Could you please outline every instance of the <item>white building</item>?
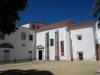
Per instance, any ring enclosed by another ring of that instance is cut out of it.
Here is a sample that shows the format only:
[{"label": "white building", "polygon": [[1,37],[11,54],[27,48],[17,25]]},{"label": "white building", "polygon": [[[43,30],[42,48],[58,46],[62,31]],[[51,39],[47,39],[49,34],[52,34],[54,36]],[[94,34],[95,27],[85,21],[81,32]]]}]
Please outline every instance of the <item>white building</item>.
[{"label": "white building", "polygon": [[19,60],[25,60],[29,59],[34,60],[65,60],[69,61],[74,60],[99,60],[100,58],[100,34],[99,23],[98,21],[95,25],[93,22],[85,22],[78,24],[72,24],[72,20],[66,20],[64,21],[48,25],[46,25],[42,22],[33,22],[21,25],[18,30],[14,33],[13,32],[10,36],[8,35],[3,36],[5,35],[0,34],[0,61],[13,61],[14,59]]},{"label": "white building", "polygon": [[71,43],[73,58],[75,60],[79,59],[82,60],[91,60],[96,59],[95,49],[96,47],[95,48],[96,44],[96,43],[94,31],[95,29],[94,28],[94,24],[91,22],[83,22],[85,23],[71,25],[69,26],[70,30]]},{"label": "white building", "polygon": [[19,27],[19,28],[16,32],[11,34],[12,35],[5,35],[5,37],[1,38],[0,39],[0,61],[8,61],[19,60],[34,59],[35,59],[35,55],[36,57],[35,52],[36,52],[35,49],[35,31],[21,27]]},{"label": "white building", "polygon": [[[66,29],[68,28],[68,24],[72,23],[71,22],[71,20],[65,20],[67,21],[60,22],[46,26],[44,26],[40,28],[36,31],[36,45],[37,49],[36,50],[36,59],[39,60],[70,60],[70,44],[69,39],[70,41],[69,37],[69,33]],[[38,48],[39,46],[44,47],[42,48]]]}]

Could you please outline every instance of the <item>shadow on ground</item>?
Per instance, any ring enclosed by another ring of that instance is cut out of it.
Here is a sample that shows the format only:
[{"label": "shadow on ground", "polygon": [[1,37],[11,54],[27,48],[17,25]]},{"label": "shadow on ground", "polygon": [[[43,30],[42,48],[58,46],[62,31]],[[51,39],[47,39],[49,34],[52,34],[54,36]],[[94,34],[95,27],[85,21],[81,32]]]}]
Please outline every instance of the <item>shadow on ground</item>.
[{"label": "shadow on ground", "polygon": [[52,72],[48,71],[39,71],[34,69],[26,70],[13,69],[12,70],[0,71],[0,75],[54,75]]}]

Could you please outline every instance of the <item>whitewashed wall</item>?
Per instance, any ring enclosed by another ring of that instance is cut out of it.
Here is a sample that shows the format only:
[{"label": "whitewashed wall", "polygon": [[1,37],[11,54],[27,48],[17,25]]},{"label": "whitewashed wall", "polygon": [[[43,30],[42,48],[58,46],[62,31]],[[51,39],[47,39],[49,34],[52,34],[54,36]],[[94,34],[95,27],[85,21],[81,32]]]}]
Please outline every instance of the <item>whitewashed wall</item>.
[{"label": "whitewashed wall", "polygon": [[[93,29],[92,27],[88,27],[84,28],[81,28],[77,29],[79,28],[70,30],[71,32],[72,48],[73,50],[73,56],[74,60],[77,60],[78,58],[78,53],[76,52],[82,51],[83,53],[83,60],[90,60],[95,58],[96,57],[95,52],[95,43]],[[82,40],[77,40],[77,35],[82,35]]]},{"label": "whitewashed wall", "polygon": [[39,57],[39,50],[41,49],[37,49],[38,44],[39,45],[42,45],[44,48],[42,51],[43,53],[42,60],[45,60],[45,37],[45,33],[49,31],[42,31],[44,32],[40,32],[36,33],[36,58],[38,61]]},{"label": "whitewashed wall", "polygon": [[[32,51],[32,59],[33,59],[37,58],[34,56],[36,56],[35,47],[35,32],[32,30],[27,29],[22,27],[20,27],[16,32],[11,34],[12,35],[7,35],[5,36],[5,40],[0,40],[0,44],[4,43],[8,43],[12,44],[15,48],[14,49],[6,48],[0,48],[0,61],[4,61],[4,50],[9,50],[10,52],[10,56],[9,60],[12,61],[13,61],[15,57],[16,60],[24,60],[29,59],[29,51]],[[21,40],[21,33],[24,32],[26,33],[26,40]],[[29,41],[29,34],[33,35],[33,41]],[[25,47],[21,45],[24,44],[25,44]]]},{"label": "whitewashed wall", "polygon": [[[29,59],[29,51],[32,51],[32,59],[34,59],[38,60],[39,58],[39,53],[38,55],[39,50],[42,50],[43,52],[43,56],[42,54],[43,59],[41,60],[46,60],[45,57],[45,38],[45,34],[49,32],[49,59],[51,60],[55,60],[55,32],[58,31],[59,33],[59,59],[62,60],[66,60],[70,61],[71,60],[70,53],[71,55],[70,50],[71,44],[72,42],[72,48],[71,48],[73,51],[73,56],[74,60],[78,59],[78,53],[76,53],[82,51],[83,53],[83,59],[86,60],[90,60],[95,58],[96,57],[95,54],[95,39],[96,37],[99,44],[100,42],[100,29],[97,28],[97,26],[96,26],[96,30],[95,29],[94,31],[96,31],[96,33],[95,35],[93,31],[93,29],[92,27],[88,27],[72,29],[71,28],[70,33],[69,35],[69,31],[68,31],[66,26],[50,29],[40,31],[36,31],[36,34],[35,31],[28,29],[27,28],[31,28],[29,26],[31,25],[27,24],[24,24],[26,25],[21,25],[23,26],[18,29],[20,30],[17,30],[14,34],[13,32],[10,36],[6,35],[5,38],[5,40],[0,40],[0,44],[4,43],[8,43],[12,44],[15,48],[14,49],[6,48],[0,48],[0,61],[4,61],[4,50],[9,50],[10,52],[10,61],[13,61],[15,57],[16,60],[24,60]],[[61,56],[61,50],[60,41],[64,41],[64,56]],[[24,32],[26,33],[26,40],[21,40],[21,33]],[[53,39],[54,41],[54,46],[50,46],[50,39]],[[33,41],[29,41],[29,36],[30,34],[33,35]],[[77,40],[77,35],[82,35],[82,40]],[[37,49],[38,44],[39,45],[42,45],[44,48],[44,49]],[[22,44],[25,44],[25,47],[22,46]],[[72,41],[71,43],[70,38],[70,36]],[[25,28],[23,27],[27,27]]]},{"label": "whitewashed wall", "polygon": [[[56,28],[56,29],[48,29],[48,30],[44,30],[44,31],[37,31],[37,33],[36,33],[36,46],[41,45],[44,47],[44,50],[43,50],[43,60],[45,60],[45,35],[47,32],[49,32],[49,41],[50,41],[50,39],[53,39],[54,40],[54,46],[50,46],[50,44],[49,44],[49,58],[50,60],[55,60],[55,33],[57,31],[59,32],[59,57],[60,57],[60,60],[70,60],[69,33],[68,31],[66,31],[66,27],[60,27],[60,28]],[[64,41],[64,56],[61,56],[61,46],[60,46],[60,41]],[[37,56],[36,56],[36,59],[38,60],[40,58],[38,57],[38,49],[36,50],[36,54]],[[49,42],[50,43],[50,42]]]}]

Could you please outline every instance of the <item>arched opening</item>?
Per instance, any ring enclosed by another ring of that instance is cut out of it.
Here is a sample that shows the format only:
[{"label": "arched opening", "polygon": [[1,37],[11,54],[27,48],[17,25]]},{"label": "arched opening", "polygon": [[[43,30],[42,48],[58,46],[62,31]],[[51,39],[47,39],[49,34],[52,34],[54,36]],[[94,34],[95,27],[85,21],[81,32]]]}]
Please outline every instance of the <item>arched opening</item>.
[{"label": "arched opening", "polygon": [[14,48],[14,46],[12,44],[8,43],[2,43],[1,45],[0,43],[0,48]]}]

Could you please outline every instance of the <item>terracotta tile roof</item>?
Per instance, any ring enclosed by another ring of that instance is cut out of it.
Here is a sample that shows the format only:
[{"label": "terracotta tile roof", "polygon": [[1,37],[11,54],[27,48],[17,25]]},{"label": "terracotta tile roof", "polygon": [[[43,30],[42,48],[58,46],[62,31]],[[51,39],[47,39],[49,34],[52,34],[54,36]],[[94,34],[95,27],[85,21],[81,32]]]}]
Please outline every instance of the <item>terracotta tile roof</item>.
[{"label": "terracotta tile roof", "polygon": [[60,26],[66,25],[70,24],[72,20],[64,20],[66,21],[59,22],[52,24],[44,26],[38,29],[37,30],[37,31],[40,30],[52,28]]},{"label": "terracotta tile roof", "polygon": [[74,28],[81,27],[85,26],[92,25],[95,23],[91,21],[89,22],[84,22],[82,23],[69,25],[69,28]]}]

